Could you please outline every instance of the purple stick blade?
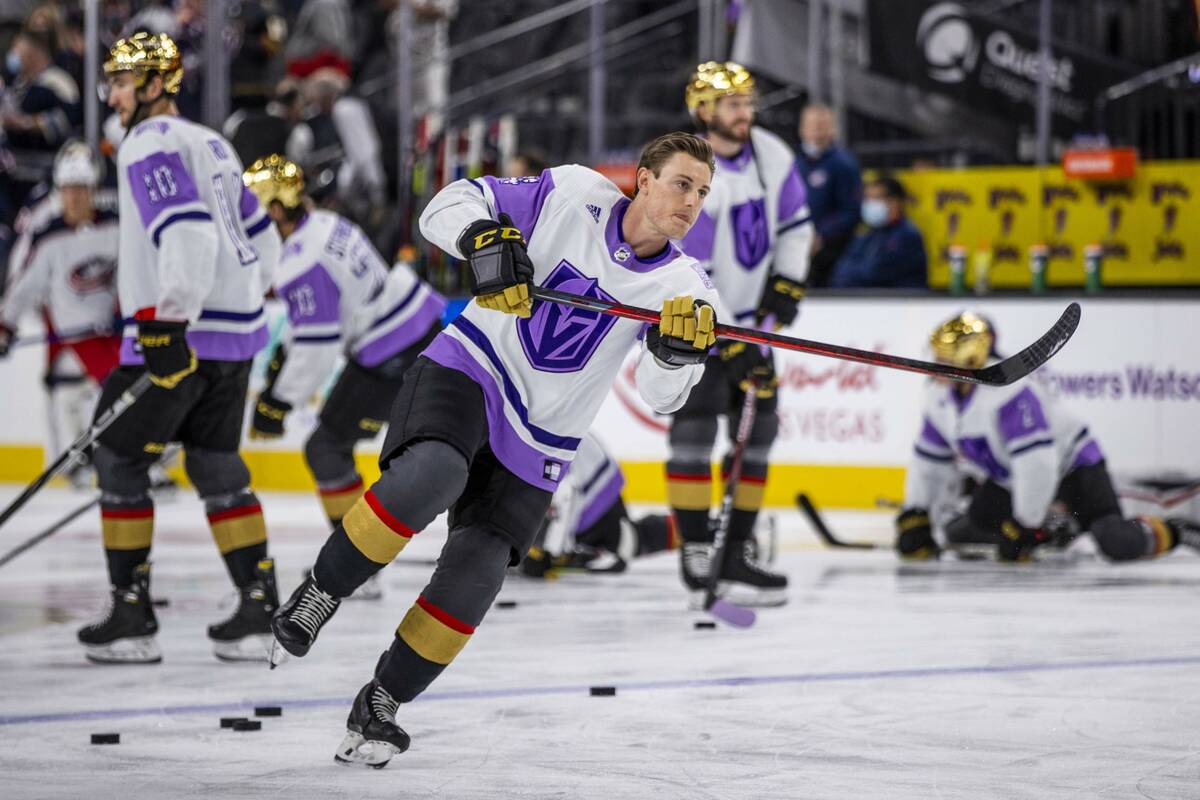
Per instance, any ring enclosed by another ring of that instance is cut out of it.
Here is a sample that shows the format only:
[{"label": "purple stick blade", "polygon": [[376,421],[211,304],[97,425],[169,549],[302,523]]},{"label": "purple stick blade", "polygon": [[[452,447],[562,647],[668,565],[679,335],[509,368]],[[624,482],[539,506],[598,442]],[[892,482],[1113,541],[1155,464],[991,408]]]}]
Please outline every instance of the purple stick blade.
[{"label": "purple stick blade", "polygon": [[756,613],[751,609],[733,604],[721,599],[716,599],[707,610],[709,614],[731,626],[742,628],[752,627],[756,620]]}]

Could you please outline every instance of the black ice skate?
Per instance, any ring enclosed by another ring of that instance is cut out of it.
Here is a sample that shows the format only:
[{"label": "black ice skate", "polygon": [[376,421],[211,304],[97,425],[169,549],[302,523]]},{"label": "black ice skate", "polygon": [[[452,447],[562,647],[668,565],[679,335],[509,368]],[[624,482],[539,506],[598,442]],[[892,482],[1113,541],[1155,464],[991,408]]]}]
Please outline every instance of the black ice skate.
[{"label": "black ice skate", "polygon": [[680,549],[680,559],[681,579],[691,598],[699,592],[699,607],[703,607],[703,595],[706,590],[711,561],[711,545],[698,542],[683,542]]},{"label": "black ice skate", "polygon": [[378,769],[384,767],[392,757],[406,751],[410,743],[410,736],[396,724],[395,716],[399,703],[373,679],[360,690],[354,701],[347,723],[347,732],[335,756],[335,761],[344,765],[361,765]]},{"label": "black ice skate", "polygon": [[271,629],[275,637],[275,645],[272,650],[271,659],[272,668],[282,661],[281,649],[299,658],[307,654],[322,627],[333,615],[339,607],[341,600],[323,591],[310,574],[287,601],[275,614],[271,622]]},{"label": "black ice skate", "polygon": [[[767,571],[756,561],[757,543],[748,540],[740,542],[729,542],[718,581],[716,596],[737,605],[751,607],[767,607],[783,605],[787,602],[787,576]],[[686,542],[681,549],[681,575],[689,594],[689,607],[695,610],[703,609],[705,605],[711,549],[710,545]]]},{"label": "black ice skate", "polygon": [[1177,517],[1167,519],[1166,523],[1175,533],[1178,543],[1200,552],[1200,523],[1189,519]]},{"label": "black ice skate", "polygon": [[273,558],[259,561],[256,570],[255,581],[239,589],[239,603],[237,608],[227,620],[209,626],[208,635],[213,644],[215,657],[227,661],[268,661],[272,643],[271,618],[279,605]]},{"label": "black ice skate", "polygon": [[100,622],[83,627],[78,631],[77,638],[84,647],[87,660],[101,664],[133,664],[158,663],[163,659],[155,638],[158,628],[149,593],[149,563],[143,563],[134,569],[132,585],[125,587],[112,587],[112,606],[105,619]]}]

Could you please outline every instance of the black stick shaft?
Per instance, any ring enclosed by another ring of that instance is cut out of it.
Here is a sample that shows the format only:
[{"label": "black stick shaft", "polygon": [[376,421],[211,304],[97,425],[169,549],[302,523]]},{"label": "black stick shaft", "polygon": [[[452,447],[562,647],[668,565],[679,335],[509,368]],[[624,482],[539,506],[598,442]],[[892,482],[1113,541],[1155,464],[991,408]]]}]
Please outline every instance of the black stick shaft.
[{"label": "black stick shaft", "polygon": [[0,557],[0,568],[22,553],[30,549],[60,530],[76,519],[96,506],[99,502],[99,498],[93,498],[83,505],[75,509],[53,524],[47,529],[14,548]]},{"label": "black stick shaft", "polygon": [[705,608],[711,607],[715,603],[721,567],[728,544],[728,533],[736,488],[741,474],[745,448],[756,416],[757,387],[752,380],[745,392],[729,473],[727,477],[718,523],[715,535],[705,600]]}]

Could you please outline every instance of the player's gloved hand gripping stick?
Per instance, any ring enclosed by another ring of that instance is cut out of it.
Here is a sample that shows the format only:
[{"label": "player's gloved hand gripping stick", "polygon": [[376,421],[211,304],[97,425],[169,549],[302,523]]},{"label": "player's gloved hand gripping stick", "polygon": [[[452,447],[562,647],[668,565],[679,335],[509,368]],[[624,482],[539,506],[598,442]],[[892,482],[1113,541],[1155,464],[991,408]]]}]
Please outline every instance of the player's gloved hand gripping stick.
[{"label": "player's gloved hand gripping stick", "polygon": [[[1026,376],[1044,364],[1067,343],[1077,328],[1081,317],[1079,303],[1072,302],[1052,327],[1035,342],[1019,352],[999,362],[980,368],[969,368],[856,349],[736,326],[717,324],[714,331],[716,337],[752,343],[951,379],[957,381],[997,386],[1008,385]],[[653,324],[660,323],[660,314],[653,311],[595,298],[535,286],[530,288],[530,295],[534,298]]]}]

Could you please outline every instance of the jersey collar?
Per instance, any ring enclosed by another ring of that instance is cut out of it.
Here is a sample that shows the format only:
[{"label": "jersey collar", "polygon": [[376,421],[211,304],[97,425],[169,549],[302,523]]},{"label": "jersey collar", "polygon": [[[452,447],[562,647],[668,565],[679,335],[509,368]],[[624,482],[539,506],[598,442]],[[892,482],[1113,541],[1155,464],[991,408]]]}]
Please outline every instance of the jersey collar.
[{"label": "jersey collar", "polygon": [[624,241],[622,231],[622,225],[624,214],[630,203],[628,198],[622,197],[614,205],[610,211],[606,225],[605,237],[610,259],[618,265],[635,272],[648,272],[668,264],[678,256],[680,251],[668,241],[663,250],[657,254],[644,259],[637,256],[632,247]]}]

